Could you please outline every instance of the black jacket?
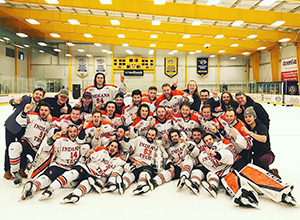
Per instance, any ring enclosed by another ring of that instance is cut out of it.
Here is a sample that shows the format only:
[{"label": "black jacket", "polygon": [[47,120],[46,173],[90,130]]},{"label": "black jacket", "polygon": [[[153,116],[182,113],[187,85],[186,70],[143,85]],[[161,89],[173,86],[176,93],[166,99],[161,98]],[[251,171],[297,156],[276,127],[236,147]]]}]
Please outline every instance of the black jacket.
[{"label": "black jacket", "polygon": [[[57,102],[58,97],[56,96],[54,97],[48,97],[43,99],[42,101],[47,103],[50,104],[51,108],[50,109],[50,113],[53,117],[57,117],[57,118],[61,116],[63,114],[61,110],[65,105],[66,104],[61,105],[58,105]],[[70,114],[71,110],[71,108],[72,108],[68,102],[67,101],[66,106],[67,104],[68,110],[67,114]],[[38,110],[39,108],[39,104],[37,108]]]}]

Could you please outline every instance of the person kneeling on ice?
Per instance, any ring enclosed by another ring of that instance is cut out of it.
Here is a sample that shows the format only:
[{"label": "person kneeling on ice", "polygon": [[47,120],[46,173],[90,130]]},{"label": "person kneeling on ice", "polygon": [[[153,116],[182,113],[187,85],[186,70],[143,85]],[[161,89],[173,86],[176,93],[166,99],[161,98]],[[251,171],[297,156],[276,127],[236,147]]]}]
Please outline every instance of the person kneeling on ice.
[{"label": "person kneeling on ice", "polygon": [[166,158],[167,154],[163,148],[156,142],[157,132],[157,128],[150,128],[146,135],[146,137],[140,136],[131,140],[127,143],[130,145],[129,151],[131,154],[128,160],[131,161],[124,166],[125,172],[121,180],[115,183],[117,187],[120,194],[123,194],[126,189],[136,180],[138,184],[136,188],[133,192],[134,195],[138,195],[146,192],[154,188],[153,181],[152,179],[155,173],[154,162],[155,164],[155,157],[158,151],[163,152],[163,157]]},{"label": "person kneeling on ice", "polygon": [[63,131],[58,132],[54,134],[51,138],[44,142],[41,146],[42,150],[46,153],[54,152],[55,156],[54,157],[55,159],[45,171],[34,181],[30,181],[26,182],[23,188],[22,193],[21,200],[25,200],[34,196],[34,193],[49,186],[56,178],[65,172],[71,169],[78,161],[81,155],[85,154],[89,149],[89,145],[81,145],[76,142],[77,137],[79,132],[77,127],[74,125],[70,125],[67,129],[67,135],[63,135]]},{"label": "person kneeling on ice", "polygon": [[180,189],[185,185],[192,190],[195,194],[199,195],[199,188],[200,184],[214,197],[216,197],[219,186],[219,178],[226,174],[230,172],[230,168],[234,161],[236,156],[233,145],[226,139],[217,140],[216,136],[211,133],[205,133],[202,138],[206,144],[205,148],[189,147],[190,151],[188,155],[185,158],[177,187]]},{"label": "person kneeling on ice", "polygon": [[[180,131],[176,129],[171,129],[168,135],[171,142],[171,144],[164,149],[167,149],[168,157],[166,164],[165,170],[164,170],[156,175],[153,179],[154,185],[155,187],[163,184],[172,180],[178,179],[180,174],[183,159],[187,152],[189,143],[187,143],[186,138],[182,137],[181,138]],[[140,193],[144,193],[146,192],[142,192]]]},{"label": "person kneeling on ice", "polygon": [[82,158],[86,161],[78,162],[71,170],[64,173],[60,176],[55,179],[50,185],[42,194],[41,200],[48,199],[52,197],[55,190],[66,185],[67,184],[75,181],[79,184],[73,192],[68,195],[63,199],[62,203],[74,203],[78,201],[80,197],[86,194],[93,188],[100,193],[108,177],[114,169],[124,165],[125,161],[118,155],[120,148],[119,142],[115,140],[112,141],[105,147],[100,146],[96,148],[90,149]]}]

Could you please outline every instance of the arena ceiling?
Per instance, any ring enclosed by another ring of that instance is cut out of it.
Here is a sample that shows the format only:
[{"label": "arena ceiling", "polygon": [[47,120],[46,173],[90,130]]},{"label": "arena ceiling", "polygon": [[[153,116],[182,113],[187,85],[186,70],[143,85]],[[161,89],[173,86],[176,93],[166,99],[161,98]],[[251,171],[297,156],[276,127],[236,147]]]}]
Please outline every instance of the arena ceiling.
[{"label": "arena ceiling", "polygon": [[[300,18],[300,1],[293,0],[279,1],[269,0],[271,5],[263,6],[266,0],[222,0],[214,5],[207,5],[210,0],[167,0],[163,5],[156,5],[153,0],[54,0],[54,4],[46,3],[52,0],[0,0],[0,17],[2,21],[2,26],[14,29],[16,33],[25,33],[30,38],[54,39],[69,42],[94,43],[155,49],[160,49],[213,54],[250,55],[259,50],[268,50],[278,44],[290,44],[299,42]],[[79,24],[71,24],[71,19],[76,20]],[[27,19],[34,19],[39,24],[32,24],[32,20]],[[112,4],[104,4],[104,1],[111,1]],[[160,23],[154,26],[153,21]]]}]

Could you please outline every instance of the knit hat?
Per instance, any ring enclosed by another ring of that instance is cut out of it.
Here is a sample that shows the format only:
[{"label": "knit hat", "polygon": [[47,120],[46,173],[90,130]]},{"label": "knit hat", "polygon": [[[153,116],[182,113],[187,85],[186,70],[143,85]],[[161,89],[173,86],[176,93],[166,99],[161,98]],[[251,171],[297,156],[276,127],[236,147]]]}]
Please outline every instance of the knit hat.
[{"label": "knit hat", "polygon": [[247,107],[244,113],[244,117],[247,115],[254,115],[252,116],[257,117],[256,113],[253,106],[249,106],[251,107]]},{"label": "knit hat", "polygon": [[68,98],[69,94],[68,90],[66,89],[61,89],[58,94],[59,95],[63,96]]},{"label": "knit hat", "polygon": [[122,98],[123,100],[124,96],[123,93],[117,93],[115,97],[115,99],[118,98]]}]

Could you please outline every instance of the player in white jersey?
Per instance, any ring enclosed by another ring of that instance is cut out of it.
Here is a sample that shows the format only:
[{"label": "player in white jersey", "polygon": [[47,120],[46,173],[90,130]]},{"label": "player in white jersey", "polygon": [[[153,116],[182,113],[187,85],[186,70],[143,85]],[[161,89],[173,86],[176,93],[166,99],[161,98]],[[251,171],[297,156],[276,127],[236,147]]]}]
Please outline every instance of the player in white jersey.
[{"label": "player in white jersey", "polygon": [[166,83],[162,85],[162,88],[163,94],[157,98],[155,105],[156,107],[160,105],[164,106],[167,108],[168,116],[172,113],[178,114],[177,113],[180,108],[181,103],[185,102],[183,101],[188,101],[189,103],[193,103],[193,99],[191,95],[189,95],[185,92],[178,90],[171,90],[171,86],[167,83]]},{"label": "player in white jersey", "polygon": [[176,115],[174,115],[174,117],[176,120],[182,131],[183,132],[184,132],[186,137],[191,138],[192,134],[192,129],[200,126],[200,124],[199,120],[197,116],[191,113],[190,104],[187,102],[183,102],[180,107],[180,113]]},{"label": "player in white jersey", "polygon": [[77,163],[72,169],[62,174],[61,176],[57,177],[43,193],[42,195],[42,199],[48,199],[52,197],[55,190],[66,185],[67,184],[75,181],[80,183],[73,192],[64,198],[63,203],[73,203],[78,201],[80,196],[82,196],[89,192],[93,187],[99,192],[103,188],[105,183],[107,179],[114,169],[124,165],[125,161],[117,154],[120,147],[118,141],[113,141],[108,144],[107,148],[99,146],[99,147],[90,150],[86,153],[84,157],[86,161]]},{"label": "player in white jersey", "polygon": [[145,103],[149,105],[151,113],[152,112],[154,112],[156,107],[155,106],[155,102],[157,98],[157,87],[153,86],[150,86],[148,89],[148,93],[143,93],[142,96],[142,103]]},{"label": "player in white jersey", "polygon": [[68,128],[70,125],[74,125],[75,126],[80,130],[83,125],[83,121],[80,119],[81,115],[81,110],[80,108],[75,106],[75,107],[72,108],[70,115],[63,115],[52,123],[52,125],[48,133],[48,137],[54,136],[53,135],[57,132],[63,130],[64,128]]},{"label": "player in white jersey", "polygon": [[109,137],[113,134],[115,130],[113,125],[110,122],[102,120],[101,114],[100,110],[95,109],[92,114],[92,121],[90,122],[85,122],[83,128],[82,128],[78,137],[79,140],[76,140],[80,143],[87,143],[91,145],[91,147],[103,146],[107,144],[109,141]]},{"label": "player in white jersey", "polygon": [[134,138],[138,136],[146,136],[147,133],[150,127],[153,127],[155,120],[153,117],[153,115],[151,111],[150,113],[150,108],[146,103],[142,103],[139,107],[137,112],[137,116],[129,128],[131,132],[131,138]]},{"label": "player in white jersey", "polygon": [[[182,161],[188,150],[188,144],[184,138],[180,136],[180,131],[175,129],[171,129],[169,133],[169,136],[171,143],[169,146],[165,147],[167,149],[168,157],[167,161],[166,162],[165,170],[164,170],[159,173],[153,178],[153,182],[154,186],[158,186],[163,184],[172,180],[178,179],[180,175],[180,173],[182,166]],[[149,188],[144,187],[140,192],[140,194],[148,192],[151,189]]]},{"label": "player in white jersey", "polygon": [[74,125],[70,125],[67,129],[67,135],[63,135],[62,132],[57,132],[49,139],[41,145],[42,150],[47,153],[54,152],[55,156],[54,160],[46,170],[34,181],[28,181],[24,186],[22,192],[21,200],[24,200],[33,197],[36,192],[47,187],[59,176],[65,172],[71,169],[78,161],[81,155],[85,154],[89,149],[89,145],[81,145],[76,142],[76,139],[79,132],[78,128]]},{"label": "player in white jersey", "polygon": [[204,133],[209,132],[213,132],[213,128],[214,130],[217,126],[218,122],[217,118],[212,115],[212,113],[211,106],[208,104],[204,104],[201,109],[201,113],[202,114],[198,115],[201,126],[202,132]]},{"label": "player in white jersey", "polygon": [[147,133],[146,137],[141,137],[141,136],[129,141],[131,154],[129,158],[130,163],[127,163],[124,168],[125,168],[125,174],[123,175],[122,182],[118,184],[119,193],[123,194],[125,189],[127,189],[135,180],[138,183],[137,188],[133,192],[134,195],[137,195],[154,187],[151,181],[155,172],[153,165],[154,165],[155,161],[156,152],[159,150],[164,153],[164,157],[168,157],[162,146],[158,145],[155,140],[157,136],[157,129],[151,127]]},{"label": "player in white jersey", "polygon": [[140,90],[138,89],[134,90],[133,90],[131,95],[132,99],[132,103],[130,105],[126,106],[123,107],[122,111],[122,115],[121,115],[123,122],[124,125],[127,126],[131,125],[136,118],[137,116],[137,112],[139,107],[141,103],[142,98],[142,94]]},{"label": "player in white jersey", "polygon": [[121,125],[122,125],[122,120],[120,115],[116,113],[116,103],[112,101],[108,101],[105,106],[105,110],[102,110],[101,113],[102,117],[104,121],[107,121],[114,125],[114,128],[116,128]]},{"label": "player in white jersey", "polygon": [[168,134],[169,132],[172,128],[177,129],[179,130],[180,128],[174,117],[171,116],[167,117],[167,112],[165,107],[163,106],[158,106],[156,110],[156,116],[154,116],[155,120],[155,122],[154,127],[158,130],[158,134],[157,136],[159,140],[163,138],[163,136],[167,137],[164,139],[168,140]]},{"label": "player in white jersey", "polygon": [[38,149],[44,138],[50,126],[50,122],[47,121],[47,119],[50,114],[50,107],[48,103],[41,103],[40,106],[39,113],[28,112],[32,109],[32,103],[25,105],[24,109],[16,118],[16,122],[22,126],[22,127],[26,127],[25,133],[21,139],[21,142],[12,142],[9,147],[9,155],[11,170],[15,177],[14,184],[18,185],[22,183],[22,178],[19,173],[20,167],[20,162],[26,158],[26,155],[31,155],[32,158],[34,158]]},{"label": "player in white jersey", "polygon": [[[184,184],[188,186],[195,194],[199,194],[199,189],[200,183],[212,196],[216,197],[219,186],[219,179],[230,172],[230,168],[234,162],[236,156],[233,145],[229,141],[225,139],[217,140],[215,135],[211,133],[207,133],[202,136],[206,146],[206,147],[201,149],[198,154],[196,158],[196,163],[191,174],[191,178],[187,176],[187,172],[182,173],[178,184],[178,189],[182,188]],[[193,165],[191,164],[188,166],[192,167]],[[187,163],[187,161],[184,162]]]},{"label": "player in white jersey", "polygon": [[93,107],[93,111],[95,108],[100,109],[104,109],[105,103],[108,101],[112,101],[118,92],[121,92],[126,93],[127,89],[127,87],[124,82],[125,82],[125,77],[121,74],[120,77],[121,84],[120,88],[114,85],[110,84],[106,84],[105,79],[105,75],[102,73],[97,73],[95,76],[94,81],[94,85],[85,88],[84,92],[90,92],[92,96]]}]

